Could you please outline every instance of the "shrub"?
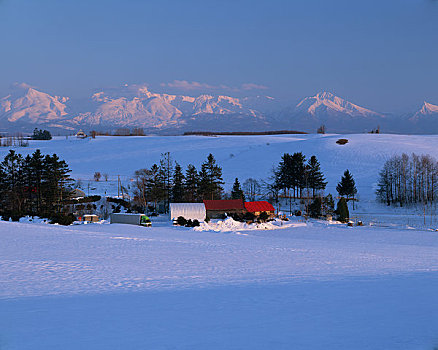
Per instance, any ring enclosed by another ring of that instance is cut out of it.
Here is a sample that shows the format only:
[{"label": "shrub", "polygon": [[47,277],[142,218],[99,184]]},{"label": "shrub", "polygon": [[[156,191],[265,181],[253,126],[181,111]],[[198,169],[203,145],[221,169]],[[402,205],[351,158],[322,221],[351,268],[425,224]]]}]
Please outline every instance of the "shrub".
[{"label": "shrub", "polygon": [[339,139],[335,142],[340,145],[344,145],[349,142],[348,139]]},{"label": "shrub", "polygon": [[201,225],[200,224],[198,220],[196,219],[194,219],[192,223],[192,227],[196,227]]},{"label": "shrub", "polygon": [[204,221],[207,223],[210,222],[210,219],[207,215]]},{"label": "shrub", "polygon": [[176,221],[177,225],[181,226],[185,226],[187,224],[187,220],[184,217],[180,216],[179,216]]},{"label": "shrub", "polygon": [[263,212],[261,212],[259,216],[259,220],[262,222],[267,222],[265,221],[269,218],[269,214],[267,214],[264,210]]},{"label": "shrub", "polygon": [[310,217],[315,218],[319,218],[322,214],[322,209],[321,211],[322,203],[321,198],[317,197],[311,203],[308,208],[309,213],[308,213]]},{"label": "shrub", "polygon": [[243,221],[243,216],[236,213],[235,213],[230,216],[234,219],[233,220],[241,222]]},{"label": "shrub", "polygon": [[338,221],[344,222],[348,222],[349,216],[349,212],[347,202],[345,198],[343,197],[341,197],[337,205],[337,207],[336,212]]},{"label": "shrub", "polygon": [[191,219],[188,219],[185,226],[188,227],[194,227],[192,226],[193,224],[193,223]]},{"label": "shrub", "polygon": [[244,215],[243,219],[248,222],[250,221],[253,222],[256,218],[255,214],[250,212],[246,212]]},{"label": "shrub", "polygon": [[45,130],[40,130],[36,128],[35,128],[33,132],[32,139],[35,140],[51,140],[52,138],[51,134],[49,131]]},{"label": "shrub", "polygon": [[72,224],[76,219],[74,215],[73,214],[69,214],[57,213],[59,214],[54,214],[48,219],[50,219],[50,223],[53,224],[58,223],[58,224],[67,226]]},{"label": "shrub", "polygon": [[126,208],[128,208],[132,205],[127,201],[123,199],[119,198],[117,198],[107,197],[107,201],[113,203],[119,204],[125,207]]}]

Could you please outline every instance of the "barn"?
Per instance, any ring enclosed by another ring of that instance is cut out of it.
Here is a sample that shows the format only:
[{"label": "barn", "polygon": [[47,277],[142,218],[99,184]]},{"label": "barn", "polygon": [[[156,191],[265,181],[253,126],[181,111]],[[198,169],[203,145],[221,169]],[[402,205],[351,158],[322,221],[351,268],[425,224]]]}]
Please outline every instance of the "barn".
[{"label": "barn", "polygon": [[245,207],[246,211],[252,213],[257,217],[263,212],[265,212],[271,217],[275,216],[275,208],[269,202],[265,201],[255,201],[253,202],[245,202]]},{"label": "barn", "polygon": [[205,207],[207,216],[211,219],[215,219],[222,218],[226,213],[229,217],[234,214],[243,215],[246,213],[244,202],[241,198],[236,200],[203,200]]}]

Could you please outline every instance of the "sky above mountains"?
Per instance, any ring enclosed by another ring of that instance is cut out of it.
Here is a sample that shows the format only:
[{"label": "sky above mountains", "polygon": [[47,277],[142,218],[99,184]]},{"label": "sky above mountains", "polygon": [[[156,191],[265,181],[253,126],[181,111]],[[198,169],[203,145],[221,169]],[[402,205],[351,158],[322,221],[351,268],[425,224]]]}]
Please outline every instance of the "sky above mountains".
[{"label": "sky above mountains", "polygon": [[355,103],[368,106],[374,110],[398,112],[417,110],[424,100],[438,105],[438,0],[371,0],[364,2],[345,0],[256,1],[244,0],[225,1],[171,0],[149,1],[132,0],[118,1],[108,0],[76,1],[42,0],[0,0],[0,44],[2,51],[0,70],[0,96],[6,95],[14,82],[26,82],[50,93],[78,97],[89,96],[92,89],[146,82],[153,90],[196,95],[201,93],[243,95],[270,95],[293,102],[322,90],[332,91]]}]

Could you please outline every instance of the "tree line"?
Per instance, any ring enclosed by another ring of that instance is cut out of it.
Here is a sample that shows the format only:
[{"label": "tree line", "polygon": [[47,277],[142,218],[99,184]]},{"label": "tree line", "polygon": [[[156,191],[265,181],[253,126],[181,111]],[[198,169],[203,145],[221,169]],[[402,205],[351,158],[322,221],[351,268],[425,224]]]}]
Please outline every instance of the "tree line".
[{"label": "tree line", "polygon": [[[289,199],[290,211],[292,211],[291,198],[305,200],[307,214],[314,217],[318,217],[327,214],[333,215],[336,211],[333,197],[329,194],[325,197],[323,192],[327,184],[319,162],[315,156],[311,156],[308,161],[301,151],[291,155],[287,153],[283,155],[279,164],[274,168],[272,181],[264,181],[260,182],[252,178],[247,179],[242,186],[238,178],[235,178],[230,194],[224,193],[222,173],[222,169],[217,163],[213,155],[209,154],[199,170],[191,163],[184,170],[178,162],[172,160],[170,153],[163,153],[159,162],[149,167],[135,171],[134,192],[134,200],[139,210],[157,211],[160,203],[164,204],[165,212],[170,202],[201,202],[205,199],[239,199],[253,201],[260,197],[269,199],[278,203],[280,194]],[[357,191],[353,177],[347,169],[337,187],[337,191],[344,201],[340,206],[346,206],[347,201],[354,200]],[[344,219],[348,217],[348,206],[347,213]]]},{"label": "tree line", "polygon": [[4,220],[10,218],[17,220],[21,217],[26,215],[53,218],[55,221],[65,215],[62,212],[64,201],[68,199],[72,190],[71,186],[73,181],[70,177],[70,170],[66,162],[60,159],[56,154],[50,155],[43,155],[38,149],[31,155],[23,156],[11,149],[0,164],[0,214]]},{"label": "tree line", "polygon": [[388,205],[397,204],[401,206],[411,204],[421,203],[426,204],[437,201],[438,179],[438,163],[434,158],[428,155],[418,155],[416,154],[408,155],[404,153],[401,156],[397,155],[392,157],[386,161],[379,175],[377,194],[378,199]]},{"label": "tree line", "polygon": [[184,171],[180,165],[172,160],[169,152],[162,154],[159,164],[154,164],[149,168],[140,169],[135,172],[135,181],[134,198],[136,202],[143,210],[152,207],[155,211],[160,202],[164,202],[166,211],[170,202],[201,202],[205,199],[221,199],[224,191],[222,185],[224,184],[222,176],[222,169],[217,163],[213,155],[209,154],[205,162],[203,162],[199,171],[193,164],[189,164]]}]

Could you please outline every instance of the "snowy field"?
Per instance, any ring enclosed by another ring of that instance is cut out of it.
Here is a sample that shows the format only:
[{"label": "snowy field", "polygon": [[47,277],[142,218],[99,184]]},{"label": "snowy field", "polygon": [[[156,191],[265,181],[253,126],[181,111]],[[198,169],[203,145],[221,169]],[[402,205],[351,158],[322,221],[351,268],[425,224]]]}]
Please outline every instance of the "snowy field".
[{"label": "snowy field", "polygon": [[198,232],[187,228],[173,227],[163,221],[146,228],[123,225],[93,224],[64,227],[50,225],[0,222],[0,349],[11,349],[306,349],[432,349],[438,345],[438,233],[429,231],[403,230],[369,227],[355,227],[317,222],[291,222],[289,227],[277,230],[221,232]]},{"label": "snowy field", "polygon": [[[84,139],[57,137],[50,141],[30,141],[30,146],[26,148],[16,148],[17,152],[28,154],[39,148],[44,154],[55,153],[68,162],[74,178],[83,180],[85,185],[87,181],[92,179],[95,171],[111,175],[109,183],[92,183],[99,193],[106,191],[111,195],[117,194],[117,175],[120,175],[125,184],[129,184],[129,180],[133,178],[134,171],[158,163],[162,153],[170,152],[173,159],[179,162],[185,168],[190,162],[199,167],[206,159],[208,154],[212,153],[222,167],[227,190],[231,188],[236,176],[243,183],[246,178],[266,179],[270,176],[272,167],[277,165],[284,153],[303,152],[308,158],[312,155],[316,155],[328,180],[327,192],[335,193],[335,188],[345,170],[349,169],[355,177],[359,194],[362,199],[374,198],[374,192],[378,174],[385,161],[393,155],[405,153],[429,154],[438,158],[438,136],[398,135],[376,134],[330,135],[308,134],[310,135],[231,136],[206,137],[202,136],[98,137],[94,139]],[[350,142],[345,145],[335,144],[339,138],[347,138]],[[0,148],[1,159],[7,152],[8,148]]]},{"label": "snowy field", "polygon": [[[111,175],[109,182],[92,183],[90,194],[118,194],[115,179],[118,174],[127,183],[136,169],[150,166],[159,160],[161,153],[169,151],[184,168],[189,162],[199,166],[211,151],[222,168],[228,189],[237,175],[242,182],[247,178],[266,179],[272,166],[278,163],[282,154],[302,151],[307,157],[316,154],[329,181],[328,192],[332,193],[344,170],[348,168],[355,177],[360,197],[359,208],[354,214],[372,224],[361,227],[348,227],[341,224],[294,219],[276,229],[278,222],[253,230],[243,225],[213,223],[210,230],[203,226],[195,230],[171,226],[164,216],[155,220],[152,229],[125,225],[92,224],[64,227],[39,223],[0,222],[0,349],[246,349],[435,349],[438,345],[438,233],[434,216],[426,217],[399,208],[390,210],[373,201],[378,172],[387,158],[401,152],[438,155],[438,136],[362,135],[301,135],[226,137],[102,137],[86,140],[56,138],[51,141],[31,141],[30,147],[15,149],[25,155],[39,148],[44,153],[56,153],[70,164],[73,177],[88,181],[96,170]],[[349,138],[349,144],[342,146],[335,143],[338,138]],[[419,228],[424,219],[427,223],[426,228]],[[0,158],[8,152],[1,148]]]}]

